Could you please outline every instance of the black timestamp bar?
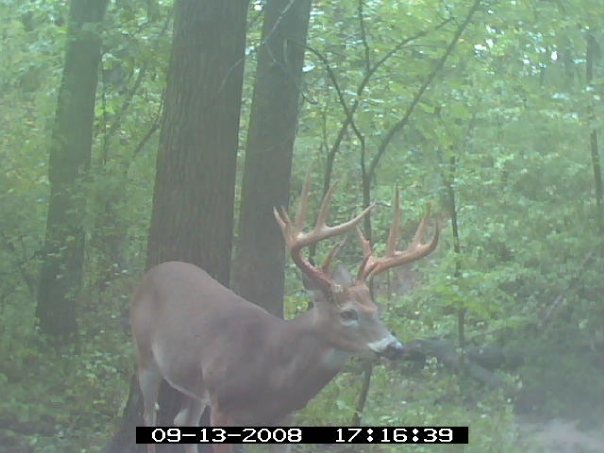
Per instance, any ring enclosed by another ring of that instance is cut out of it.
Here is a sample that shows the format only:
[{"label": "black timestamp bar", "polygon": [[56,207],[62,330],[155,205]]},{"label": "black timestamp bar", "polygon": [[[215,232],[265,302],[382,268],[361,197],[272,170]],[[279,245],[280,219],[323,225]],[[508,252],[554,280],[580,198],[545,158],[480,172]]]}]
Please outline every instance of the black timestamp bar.
[{"label": "black timestamp bar", "polygon": [[136,427],[136,442],[140,444],[161,443],[198,444],[215,443],[238,444],[252,443],[267,444],[378,444],[467,444],[469,440],[469,428],[461,426],[447,426],[383,427]]}]

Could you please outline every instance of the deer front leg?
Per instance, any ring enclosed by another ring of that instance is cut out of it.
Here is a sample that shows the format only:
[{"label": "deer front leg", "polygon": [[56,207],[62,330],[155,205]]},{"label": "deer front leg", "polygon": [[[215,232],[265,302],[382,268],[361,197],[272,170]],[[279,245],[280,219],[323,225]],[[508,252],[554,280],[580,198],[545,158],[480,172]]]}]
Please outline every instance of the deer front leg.
[{"label": "deer front leg", "polygon": [[[157,402],[159,389],[162,379],[162,378],[157,369],[152,365],[145,368],[139,368],[138,375],[139,383],[143,397],[144,409],[143,418],[146,426],[155,426],[157,415]],[[156,448],[155,444],[147,444],[147,453],[156,453]]]},{"label": "deer front leg", "polygon": [[[211,420],[210,424],[212,427],[219,426],[225,427],[230,426],[234,426],[234,424],[227,414],[222,412],[217,405],[212,405],[210,409],[211,410],[210,415]],[[229,444],[222,444],[216,443],[212,445],[213,453],[236,453],[236,450],[233,445]]]},{"label": "deer front leg", "polygon": [[[183,395],[183,403],[180,411],[175,418],[174,421],[175,426],[198,426],[202,413],[206,406],[207,401]],[[198,453],[198,448],[196,444],[185,445],[185,453]]]}]

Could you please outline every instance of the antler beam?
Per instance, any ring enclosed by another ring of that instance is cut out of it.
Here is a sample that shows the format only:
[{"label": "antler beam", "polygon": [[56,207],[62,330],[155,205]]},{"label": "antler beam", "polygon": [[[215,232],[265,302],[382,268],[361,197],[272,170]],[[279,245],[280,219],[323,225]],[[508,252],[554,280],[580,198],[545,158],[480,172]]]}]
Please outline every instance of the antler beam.
[{"label": "antler beam", "polygon": [[304,274],[317,284],[324,288],[329,288],[333,282],[327,271],[327,267],[339,249],[338,245],[330,252],[325,265],[320,268],[313,265],[302,255],[302,249],[325,239],[343,234],[354,228],[371,209],[373,205],[368,207],[355,217],[344,223],[334,226],[328,226],[327,221],[331,201],[336,185],[332,185],[323,198],[314,228],[310,232],[304,233],[303,230],[307,212],[310,186],[310,171],[304,183],[297,213],[293,222],[285,210],[274,208],[274,216],[281,230],[293,261]]}]

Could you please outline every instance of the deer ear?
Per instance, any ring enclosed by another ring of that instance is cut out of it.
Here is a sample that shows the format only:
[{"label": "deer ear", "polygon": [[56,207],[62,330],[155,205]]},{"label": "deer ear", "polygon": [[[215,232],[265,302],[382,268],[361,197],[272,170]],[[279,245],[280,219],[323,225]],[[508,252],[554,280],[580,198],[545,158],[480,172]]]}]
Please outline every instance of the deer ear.
[{"label": "deer ear", "polygon": [[318,290],[318,288],[316,284],[309,278],[304,274],[301,275],[301,276],[304,289],[307,291],[313,292]]},{"label": "deer ear", "polygon": [[313,304],[314,306],[326,304],[329,305],[329,303],[335,300],[336,294],[343,292],[343,285],[340,283],[334,280],[328,289],[323,288],[316,284],[311,280],[303,276],[303,284],[305,289],[312,294]]},{"label": "deer ear", "polygon": [[312,294],[313,300],[315,303],[319,300],[325,299],[323,292],[319,286],[304,274],[302,276],[302,281],[304,289]]},{"label": "deer ear", "polygon": [[354,283],[354,279],[347,269],[343,266],[339,265],[334,271],[332,276],[335,282],[343,286],[350,286]]},{"label": "deer ear", "polygon": [[346,268],[342,266],[338,266],[330,276],[334,282],[330,286],[329,290],[322,289],[311,280],[303,276],[303,284],[306,290],[311,292],[313,295],[313,300],[315,304],[325,302],[332,301],[332,302],[338,299],[338,294],[341,294],[344,290],[344,288],[351,286],[354,282],[353,278]]}]

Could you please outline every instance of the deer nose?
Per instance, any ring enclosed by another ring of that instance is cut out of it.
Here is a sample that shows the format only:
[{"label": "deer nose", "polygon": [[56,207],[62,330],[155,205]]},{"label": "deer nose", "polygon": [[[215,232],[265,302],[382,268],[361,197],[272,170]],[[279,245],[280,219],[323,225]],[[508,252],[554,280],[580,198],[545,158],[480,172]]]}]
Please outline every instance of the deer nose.
[{"label": "deer nose", "polygon": [[396,339],[391,333],[388,336],[379,341],[371,343],[368,345],[370,349],[380,356],[382,356],[392,360],[402,356],[405,349],[401,342]]},{"label": "deer nose", "polygon": [[390,360],[394,360],[402,357],[405,352],[405,348],[403,344],[398,340],[394,339],[395,340],[388,344],[384,350],[380,355],[381,355]]}]

